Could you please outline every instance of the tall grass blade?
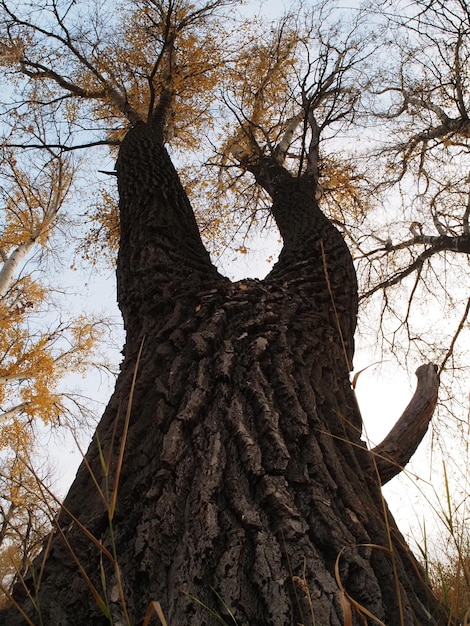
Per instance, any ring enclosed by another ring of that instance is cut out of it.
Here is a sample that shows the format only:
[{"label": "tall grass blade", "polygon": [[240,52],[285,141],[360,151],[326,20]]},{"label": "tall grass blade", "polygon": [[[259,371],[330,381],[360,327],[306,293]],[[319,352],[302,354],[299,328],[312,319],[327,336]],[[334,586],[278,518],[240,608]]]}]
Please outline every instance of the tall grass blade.
[{"label": "tall grass blade", "polygon": [[160,620],[162,626],[168,626],[167,622],[163,613],[160,603],[157,601],[153,601],[149,604],[142,626],[148,626],[151,619],[154,614],[156,614]]},{"label": "tall grass blade", "polygon": [[113,489],[111,502],[109,506],[109,515],[111,520],[113,518],[116,506],[119,483],[127,437],[130,419],[133,397],[137,375],[138,368],[143,349],[145,337],[143,338],[139,349],[134,370],[126,413],[121,442]]},{"label": "tall grass blade", "polygon": [[216,620],[218,622],[223,626],[230,626],[218,613],[209,607],[195,596],[187,592],[183,592],[188,598],[194,602],[208,611]]},{"label": "tall grass blade", "polygon": [[446,496],[446,501],[448,514],[446,515],[444,514],[446,520],[448,524],[450,533],[453,534],[454,532],[453,514],[452,509],[452,504],[451,500],[449,483],[448,478],[446,466],[445,462],[443,462],[444,481]]}]

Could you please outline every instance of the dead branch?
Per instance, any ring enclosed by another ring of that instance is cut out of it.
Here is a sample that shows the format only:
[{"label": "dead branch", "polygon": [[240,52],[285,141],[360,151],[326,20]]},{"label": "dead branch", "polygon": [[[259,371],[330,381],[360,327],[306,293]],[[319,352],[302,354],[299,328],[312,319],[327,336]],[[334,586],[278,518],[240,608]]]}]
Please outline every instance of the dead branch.
[{"label": "dead branch", "polygon": [[393,428],[380,444],[371,450],[376,468],[379,474],[382,486],[402,471],[416,450],[426,433],[437,402],[439,379],[437,366],[433,364],[421,365],[416,371],[417,381],[417,388],[410,402]]}]

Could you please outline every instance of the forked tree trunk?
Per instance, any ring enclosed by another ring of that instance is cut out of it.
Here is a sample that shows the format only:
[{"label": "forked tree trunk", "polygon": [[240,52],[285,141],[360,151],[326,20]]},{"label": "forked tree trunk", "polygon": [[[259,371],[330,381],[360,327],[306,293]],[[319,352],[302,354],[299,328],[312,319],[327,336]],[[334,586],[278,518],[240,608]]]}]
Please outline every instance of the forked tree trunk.
[{"label": "forked tree trunk", "polygon": [[[273,194],[273,213],[285,242],[278,264],[266,279],[232,283],[217,273],[202,245],[191,208],[167,154],[148,126],[138,124],[125,138],[118,162],[122,232],[118,272],[118,295],[127,331],[124,362],[115,390],[58,520],[62,532],[56,532],[47,551],[44,572],[39,558],[26,582],[34,595],[34,581],[40,579],[38,601],[44,624],[95,626],[108,623],[90,591],[81,567],[108,603],[116,625],[126,623],[119,593],[122,588],[131,625],[141,624],[150,601],[159,601],[170,626],[200,626],[218,623],[208,608],[222,615],[227,624],[250,626],[330,625],[379,623],[348,604],[345,592],[386,626],[447,624],[447,618],[424,583],[422,573],[384,504],[371,457],[361,439],[361,420],[349,380],[357,306],[357,290],[351,257],[341,236],[318,209],[308,181],[294,178],[274,163],[261,163],[255,175]],[[112,521],[95,481],[105,493],[104,465],[112,467],[108,481],[111,492],[116,470],[120,475],[117,505]],[[121,579],[118,584],[114,564],[83,531],[82,524],[111,554],[115,548]],[[131,409],[122,467],[117,471],[127,409]],[[32,617],[35,613],[20,584],[15,599]],[[0,621],[4,625],[23,623],[9,612]],[[106,592],[99,580],[106,578]]]}]

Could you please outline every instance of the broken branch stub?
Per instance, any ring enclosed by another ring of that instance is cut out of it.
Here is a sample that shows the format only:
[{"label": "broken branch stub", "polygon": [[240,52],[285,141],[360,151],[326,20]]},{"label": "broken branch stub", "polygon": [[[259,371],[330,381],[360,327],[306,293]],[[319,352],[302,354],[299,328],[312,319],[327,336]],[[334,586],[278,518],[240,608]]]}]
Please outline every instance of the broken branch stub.
[{"label": "broken branch stub", "polygon": [[417,381],[417,388],[410,402],[395,425],[381,443],[371,450],[382,485],[386,483],[403,470],[425,435],[437,402],[439,382],[438,369],[433,363],[419,366],[416,371]]}]

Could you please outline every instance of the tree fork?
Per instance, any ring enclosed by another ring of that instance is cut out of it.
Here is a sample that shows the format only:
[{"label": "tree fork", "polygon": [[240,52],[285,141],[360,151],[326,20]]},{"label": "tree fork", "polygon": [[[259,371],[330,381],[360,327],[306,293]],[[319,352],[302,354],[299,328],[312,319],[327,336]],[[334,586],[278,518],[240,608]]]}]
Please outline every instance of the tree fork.
[{"label": "tree fork", "polygon": [[[117,166],[122,226],[118,273],[118,295],[127,331],[125,357],[115,390],[58,519],[74,557],[59,534],[51,538],[49,550],[35,563],[26,584],[32,597],[37,598],[44,623],[98,626],[108,624],[77,567],[77,559],[105,599],[116,624],[125,620],[117,585],[121,586],[132,625],[141,623],[150,601],[160,601],[169,624],[191,626],[216,623],[203,604],[222,615],[226,621],[257,626],[307,624],[313,610],[317,624],[344,625],[343,604],[335,573],[338,557],[338,575],[347,594],[388,626],[448,624],[447,618],[423,580],[420,569],[384,505],[370,453],[361,439],[361,419],[349,380],[349,359],[345,358],[343,341],[352,355],[357,296],[352,260],[339,234],[304,193],[275,193],[273,210],[289,238],[288,214],[299,246],[285,245],[277,265],[264,281],[248,280],[233,284],[216,272],[201,242],[188,200],[166,152],[144,124],[132,129],[122,147]],[[111,485],[121,444],[124,415],[130,402],[138,349],[145,339],[136,379],[115,514],[112,520],[90,472],[106,494],[102,458],[108,459]],[[121,576],[83,532],[70,513],[110,552],[115,548]],[[18,584],[15,599],[31,617],[35,612],[25,590]],[[11,612],[0,614],[0,625],[14,626],[22,621]],[[303,239],[295,219],[310,221]],[[313,602],[312,610],[303,590],[306,584]],[[360,615],[353,615],[354,626],[364,623]],[[41,577],[37,596],[33,584]]]}]

